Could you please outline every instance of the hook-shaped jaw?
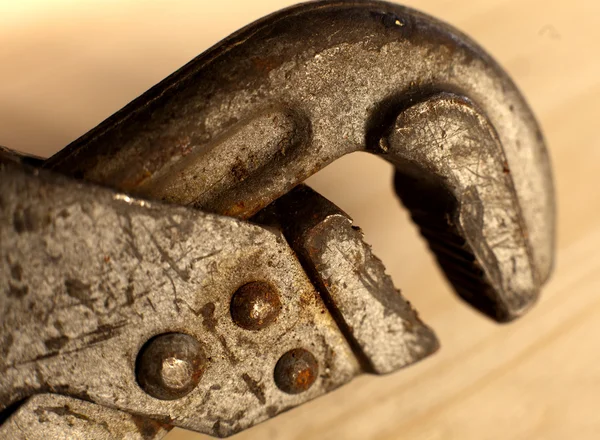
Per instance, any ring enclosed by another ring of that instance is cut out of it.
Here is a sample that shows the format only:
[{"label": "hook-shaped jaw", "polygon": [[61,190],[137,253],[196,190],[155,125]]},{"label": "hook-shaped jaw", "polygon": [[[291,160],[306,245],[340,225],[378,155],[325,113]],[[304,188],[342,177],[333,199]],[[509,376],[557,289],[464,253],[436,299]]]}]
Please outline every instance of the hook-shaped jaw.
[{"label": "hook-shaped jaw", "polygon": [[422,234],[428,241],[446,275],[459,295],[479,310],[500,322],[509,321],[521,315],[536,301],[541,285],[548,275],[549,267],[545,261],[546,242],[542,248],[531,240],[529,230],[533,225],[527,223],[519,197],[525,191],[532,191],[513,177],[510,166],[496,132],[477,107],[464,98],[448,94],[439,94],[409,107],[398,116],[394,125],[379,144],[387,159],[396,166],[395,185],[396,192],[410,211]]},{"label": "hook-shaped jaw", "polygon": [[150,198],[155,198],[246,219],[339,157],[360,150],[379,154],[397,167],[396,190],[416,220],[458,293],[482,312],[502,322],[519,316],[533,303],[552,266],[554,239],[554,196],[549,160],[540,130],[533,115],[517,88],[493,59],[466,36],[445,24],[408,8],[376,1],[322,1],[289,8],[248,26],[188,64],[45,163],[48,168]]}]

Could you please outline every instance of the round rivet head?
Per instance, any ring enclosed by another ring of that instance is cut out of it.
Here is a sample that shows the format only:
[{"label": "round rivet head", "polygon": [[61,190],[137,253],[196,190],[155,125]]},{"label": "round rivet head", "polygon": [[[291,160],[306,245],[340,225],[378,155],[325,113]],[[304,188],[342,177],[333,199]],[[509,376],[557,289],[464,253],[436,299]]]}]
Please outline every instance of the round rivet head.
[{"label": "round rivet head", "polygon": [[186,334],[176,333],[167,333],[153,338],[144,345],[138,355],[136,363],[136,374],[138,383],[145,392],[158,399],[165,400],[173,400],[178,399],[188,394],[197,386],[206,367],[206,358],[201,345],[195,338]]},{"label": "round rivet head", "polygon": [[280,358],[275,367],[274,378],[276,385],[283,391],[289,394],[298,394],[308,390],[316,380],[318,376],[318,363],[313,354],[306,350],[301,348],[297,348],[287,352]]},{"label": "round rivet head", "polygon": [[268,326],[276,320],[280,313],[282,307],[279,294],[277,290],[272,284],[261,281],[256,281],[244,285],[237,290],[233,296],[231,301],[230,310],[233,321],[239,326],[248,330],[259,330]]}]

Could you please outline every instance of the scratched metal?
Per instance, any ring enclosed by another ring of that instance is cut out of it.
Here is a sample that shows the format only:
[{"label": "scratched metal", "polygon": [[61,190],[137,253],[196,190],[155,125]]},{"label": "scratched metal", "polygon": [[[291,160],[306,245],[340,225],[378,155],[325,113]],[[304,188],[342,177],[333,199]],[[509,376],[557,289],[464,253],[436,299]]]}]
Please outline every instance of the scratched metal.
[{"label": "scratched metal", "polygon": [[158,440],[162,438],[169,432],[170,428],[148,419],[131,415],[127,413],[69,397],[52,394],[40,394],[29,399],[6,421],[0,427],[0,438],[7,440]]},{"label": "scratched metal", "polygon": [[[218,436],[230,435],[340,386],[360,372],[359,363],[282,235],[238,220],[179,207],[133,199],[125,195],[42,172],[27,173],[13,165],[0,165],[0,411],[30,395],[47,392],[67,395],[170,424]],[[135,364],[139,350],[152,336],[181,331],[201,341],[208,363],[197,388],[179,400],[161,401],[146,394],[136,383]],[[230,314],[230,299],[239,287],[253,281],[267,281],[278,289],[282,308],[277,320],[259,331],[245,330],[234,323]],[[290,395],[278,389],[272,377],[276,363],[283,354],[298,347],[310,351],[319,362],[319,374],[313,386],[304,393]]]},{"label": "scratched metal", "polygon": [[[508,278],[511,247],[500,247],[488,231],[496,225],[489,212],[481,218],[489,225],[461,228],[457,232],[474,234],[468,241],[478,264],[491,282],[457,286],[463,296],[489,315],[506,321],[524,311],[551,270],[554,245],[554,195],[549,161],[541,132],[527,103],[502,69],[474,42],[448,25],[408,8],[376,1],[331,1],[309,3],[288,9],[254,23],[207,51],[49,160],[46,166],[72,175],[148,197],[199,207],[207,211],[247,218],[332,161],[348,153],[366,149],[397,165],[402,162],[396,187],[402,195],[418,189],[404,186],[415,173],[440,174],[440,181],[448,184],[445,155],[428,155],[431,140],[441,149],[452,137],[432,137],[421,119],[404,129],[424,138],[412,145],[427,149],[423,154],[396,147],[386,152],[384,140],[399,116],[406,125],[413,120],[402,116],[403,111],[419,102],[430,127],[440,119],[425,102],[444,91],[467,99],[479,116],[452,122],[453,131],[470,130],[468,125],[458,129],[455,125],[485,119],[497,142],[490,143],[482,137],[468,143],[470,161],[463,174],[472,169],[498,170],[499,165],[511,171],[501,178],[470,179],[470,193],[454,195],[474,199],[472,192],[505,198],[508,185],[512,188],[509,217],[521,239],[513,237],[519,255],[513,272],[526,271],[512,280]],[[497,301],[504,309],[497,312],[482,304],[481,296]],[[504,291],[488,293],[477,288],[500,288]],[[476,240],[490,241],[475,249]],[[428,163],[416,163],[411,159],[427,159]],[[523,242],[529,256],[523,257]],[[449,144],[448,151],[460,151]],[[488,161],[479,165],[476,158]],[[489,161],[500,161],[492,167]]]},{"label": "scratched metal", "polygon": [[508,321],[520,316],[536,302],[543,277],[535,263],[531,246],[527,239],[529,232],[526,226],[516,197],[510,168],[494,131],[487,120],[468,102],[456,96],[442,94],[410,107],[399,116],[392,130],[381,144],[400,172],[396,175],[396,190],[409,208],[449,279],[461,296],[482,311],[500,321]]},{"label": "scratched metal", "polygon": [[[526,102],[502,69],[469,38],[441,22],[407,8],[376,1],[320,1],[287,9],[243,29],[188,64],[44,164],[63,173],[145,197],[197,207],[246,219],[334,160],[348,153],[365,149],[396,165],[396,188],[459,294],[483,312],[502,322],[520,315],[534,302],[551,269],[554,245],[554,196],[549,161],[540,130]],[[373,342],[381,335],[367,327],[354,328],[361,305],[390,319],[363,289],[362,304],[345,304],[344,280],[357,281],[356,266],[341,264],[349,252],[332,253],[326,246],[306,261],[327,300],[340,299],[342,308],[329,305],[351,348],[280,234],[234,220],[148,202],[42,174],[36,178],[5,164],[0,172],[0,317],[0,411],[35,393],[59,393],[218,436],[229,435],[337,387],[361,371],[392,369]],[[174,401],[160,401],[144,393],[135,380],[135,361],[141,347],[155,335],[174,332],[186,332],[203,343],[209,364],[193,392]],[[230,298],[238,288],[252,281],[265,281],[278,288],[282,309],[274,323],[257,331],[247,330],[231,321]],[[318,376],[307,390],[297,394],[282,392],[272,374],[282,354],[309,351],[317,361]],[[325,229],[315,236],[351,245],[346,248],[380,276],[381,287],[393,289],[366,245],[339,219],[329,225],[348,233],[330,237]],[[418,353],[408,351],[397,366],[419,359]],[[340,274],[322,265],[328,262],[350,272]],[[28,163],[15,155],[9,161]]]},{"label": "scratched metal", "polygon": [[273,209],[290,244],[299,255],[305,268],[320,291],[332,313],[366,370],[379,374],[389,373],[412,364],[434,353],[438,347],[438,342],[433,331],[420,320],[416,312],[394,286],[381,261],[373,254],[369,245],[364,242],[362,232],[343,211],[308,187],[302,185],[274,202]]}]

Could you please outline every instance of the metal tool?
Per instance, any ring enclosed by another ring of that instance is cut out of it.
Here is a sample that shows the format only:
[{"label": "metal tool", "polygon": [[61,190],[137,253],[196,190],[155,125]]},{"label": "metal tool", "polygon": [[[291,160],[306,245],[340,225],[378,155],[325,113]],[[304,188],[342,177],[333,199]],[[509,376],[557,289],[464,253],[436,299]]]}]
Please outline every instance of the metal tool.
[{"label": "metal tool", "polygon": [[327,200],[299,183],[337,158],[360,149],[382,156],[396,167],[395,187],[460,297],[499,322],[517,318],[533,304],[551,271],[554,241],[554,197],[549,162],[541,133],[529,108],[509,77],[475,43],[449,26],[405,7],[373,1],[326,1],[300,5],[261,19],[210,49],[50,159],[43,161],[4,151],[0,174],[0,384],[1,438],[159,439],[174,425],[218,436],[230,435],[334,389],[362,373],[388,373],[423,359],[438,348],[437,338],[395,288],[352,220]]}]

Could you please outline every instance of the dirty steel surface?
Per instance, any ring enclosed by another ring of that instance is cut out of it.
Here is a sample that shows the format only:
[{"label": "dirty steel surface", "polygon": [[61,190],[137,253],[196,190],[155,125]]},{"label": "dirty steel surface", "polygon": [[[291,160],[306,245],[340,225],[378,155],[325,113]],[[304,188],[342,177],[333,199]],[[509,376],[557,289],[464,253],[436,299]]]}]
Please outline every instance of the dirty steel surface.
[{"label": "dirty steel surface", "polygon": [[12,440],[158,440],[164,437],[169,431],[170,427],[149,419],[132,415],[125,412],[98,405],[82,400],[56,394],[39,394],[26,401],[0,428],[0,433],[3,439]]},{"label": "dirty steel surface", "polygon": [[[33,394],[47,392],[64,394],[170,424],[218,436],[231,434],[340,386],[361,371],[354,355],[282,235],[254,225],[193,210],[134,199],[123,194],[43,173],[35,175],[10,165],[1,165],[0,294],[1,335],[0,346],[0,400],[2,410]],[[141,348],[154,336],[181,331],[200,342],[208,363],[196,388],[177,400],[158,400],[145,393],[137,384],[135,362]],[[258,332],[242,329],[230,317],[230,298],[241,285],[265,279],[277,286],[282,301],[280,318]],[[299,348],[309,350],[319,362],[319,374],[313,386],[300,395],[281,392],[273,381],[273,369],[284,352]]]},{"label": "dirty steel surface", "polygon": [[[1,239],[2,321],[0,397],[3,411],[36,393],[56,393],[72,396],[85,413],[87,406],[79,398],[111,408],[96,422],[79,417],[109,434],[128,428],[128,419],[117,410],[149,418],[165,426],[153,434],[153,439],[172,425],[220,436],[229,435],[340,386],[361,372],[387,373],[420,361],[438,348],[437,338],[402,297],[350,219],[329,201],[303,186],[267,208],[256,220],[269,225],[269,230],[238,220],[134,198],[40,170],[23,167],[12,153],[0,168]],[[72,411],[53,412],[64,419],[33,418],[40,408],[35,396],[19,408],[0,428],[0,434],[8,435],[20,426],[52,423],[54,430],[74,417]],[[282,226],[325,299],[317,294],[282,235],[271,226]],[[70,428],[85,430],[80,422]],[[292,229],[291,216],[298,216]]]},{"label": "dirty steel surface", "polygon": [[[0,342],[0,408],[11,416],[0,430],[15,429],[24,421],[31,425],[49,423],[45,417],[31,418],[36,399],[63,399],[47,395],[34,397],[12,412],[22,400],[36,393],[57,393],[107,406],[97,414],[100,428],[128,429],[130,415],[150,418],[166,426],[131,438],[159,438],[168,424],[226,437],[337,387],[363,371],[386,373],[418,361],[436,350],[438,341],[398,292],[349,217],[307,187],[285,194],[309,176],[341,156],[356,151],[369,151],[392,163],[396,170],[395,187],[457,292],[480,311],[501,322],[517,318],[533,304],[552,267],[554,238],[554,199],[549,165],[543,140],[533,115],[514,85],[490,57],[465,36],[443,23],[410,9],[381,2],[329,1],[296,6],[254,23],[203,54],[42,165],[69,176],[112,187],[116,192],[8,164],[0,168],[2,223],[0,314],[4,317]],[[160,200],[244,219],[252,218],[282,229],[304,265],[304,269],[280,232],[243,222],[135,197]],[[9,161],[40,166],[39,158],[21,158],[3,150]],[[78,418],[65,409],[57,426]],[[90,403],[75,400],[83,415]]]},{"label": "dirty steel surface", "polygon": [[[239,31],[186,65],[46,162],[45,167],[142,196],[189,205],[211,212],[247,218],[340,156],[359,150],[375,153],[397,166],[399,195],[419,192],[406,183],[413,175],[440,176],[437,192],[449,192],[446,201],[456,197],[449,225],[445,225],[447,212],[428,204],[407,203],[417,218],[425,207],[436,225],[466,242],[465,259],[475,261],[475,267],[466,268],[467,276],[450,276],[460,294],[484,312],[503,322],[520,315],[535,301],[541,284],[547,279],[551,269],[554,240],[554,196],[549,162],[541,133],[533,115],[517,88],[492,58],[467,37],[444,23],[408,8],[383,2],[331,1],[304,4],[275,13]],[[506,237],[491,233],[497,221],[481,210],[482,196],[508,210],[502,230]],[[449,165],[445,142],[469,141],[451,150],[463,157]],[[437,251],[447,246],[434,237],[432,245]],[[465,111],[445,111],[452,101]],[[388,139],[395,123],[403,125]],[[442,258],[446,270],[450,260]]]}]

